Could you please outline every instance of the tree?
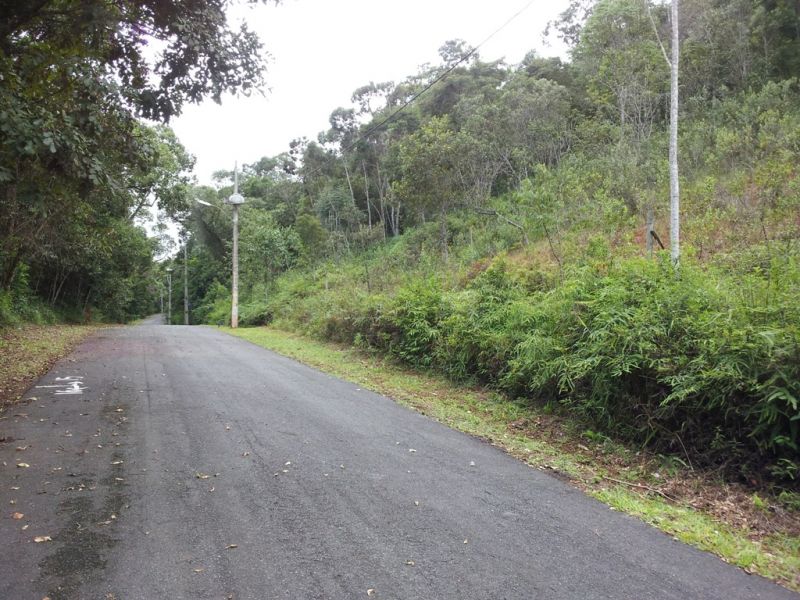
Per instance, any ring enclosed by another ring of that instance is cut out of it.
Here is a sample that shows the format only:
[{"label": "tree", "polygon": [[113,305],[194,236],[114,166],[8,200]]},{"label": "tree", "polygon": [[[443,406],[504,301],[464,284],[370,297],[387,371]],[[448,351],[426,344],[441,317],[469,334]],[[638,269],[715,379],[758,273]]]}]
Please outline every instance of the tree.
[{"label": "tree", "polygon": [[250,92],[263,84],[261,44],[245,26],[233,31],[226,22],[225,11],[232,0],[197,2],[135,0],[37,0],[5,2],[0,9],[0,195],[0,290],[8,290],[21,265],[35,262],[40,278],[53,277],[56,290],[67,290],[73,278],[77,289],[87,289],[85,279],[99,277],[85,262],[95,260],[87,251],[96,242],[97,251],[107,257],[110,243],[121,243],[125,236],[109,234],[124,221],[130,223],[159,195],[169,216],[185,214],[186,171],[192,161],[168,129],[141,124],[139,117],[163,123],[179,113],[186,102],[198,102],[207,96],[219,101],[224,92]]},{"label": "tree", "polygon": [[637,144],[647,142],[657,123],[664,122],[666,89],[661,52],[651,30],[651,20],[648,15],[649,5],[643,4],[642,0],[602,0],[594,6],[580,34],[580,41],[573,51],[574,62],[586,85],[587,92],[594,105],[618,122],[620,140],[628,139]]},{"label": "tree", "polygon": [[[164,122],[178,114],[185,102],[198,102],[208,96],[219,102],[223,93],[240,91],[248,93],[263,86],[264,63],[259,38],[243,24],[236,31],[228,25],[225,12],[234,0],[210,0],[203,2],[182,2],[175,0],[122,0],[111,3],[104,0],[60,0],[56,2],[19,0],[5,3],[0,11],[0,49],[3,55],[11,58],[37,56],[44,69],[70,62],[83,65],[93,61],[106,66],[100,71],[118,83],[120,95],[141,117]],[[156,41],[163,46],[155,56],[151,49]]]},{"label": "tree", "polygon": [[550,80],[530,77],[523,71],[519,71],[506,83],[497,99],[490,103],[483,102],[481,98],[465,98],[460,105],[462,111],[469,114],[463,129],[476,139],[478,144],[492,158],[483,160],[485,165],[493,161],[496,165],[490,186],[494,183],[494,179],[501,171],[517,183],[527,178],[530,171],[536,164],[554,165],[569,147],[571,132],[570,116],[571,106],[568,91],[562,86]]},{"label": "tree", "polygon": [[276,275],[292,267],[295,263],[301,251],[301,241],[294,229],[277,226],[272,218],[266,213],[248,208],[246,218],[242,219],[241,240],[241,257],[243,272],[246,280],[251,282],[258,281],[268,285]]},{"label": "tree", "polygon": [[438,213],[440,229],[440,243],[443,257],[446,261],[448,257],[448,239],[447,216],[451,208],[463,198],[466,191],[462,158],[467,144],[465,135],[452,131],[448,117],[434,117],[416,133],[404,139],[399,143],[398,156],[402,177],[393,184],[393,191],[422,216],[429,212]]}]

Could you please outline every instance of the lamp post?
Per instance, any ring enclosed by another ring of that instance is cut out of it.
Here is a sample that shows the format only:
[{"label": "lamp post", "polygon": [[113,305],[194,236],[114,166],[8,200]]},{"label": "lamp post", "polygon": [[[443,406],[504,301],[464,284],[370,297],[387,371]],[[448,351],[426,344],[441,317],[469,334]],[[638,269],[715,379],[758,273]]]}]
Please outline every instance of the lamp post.
[{"label": "lamp post", "polygon": [[184,240],[184,312],[184,325],[189,325],[189,312],[188,289],[188,254],[187,250],[188,242],[188,238]]},{"label": "lamp post", "polygon": [[172,287],[172,277],[173,267],[167,267],[166,270],[168,278],[168,323],[166,324],[171,324],[171,309]]},{"label": "lamp post", "polygon": [[235,165],[234,176],[234,192],[225,202],[232,206],[233,238],[232,261],[232,295],[231,318],[231,328],[238,328],[238,210],[240,205],[244,203],[244,197],[238,193],[238,165]]}]

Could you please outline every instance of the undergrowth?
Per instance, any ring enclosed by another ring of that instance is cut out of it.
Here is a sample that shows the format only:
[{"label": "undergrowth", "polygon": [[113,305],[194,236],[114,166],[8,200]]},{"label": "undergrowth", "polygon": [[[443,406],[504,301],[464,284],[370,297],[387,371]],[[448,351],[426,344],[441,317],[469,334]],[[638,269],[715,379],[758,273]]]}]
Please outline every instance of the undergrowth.
[{"label": "undergrowth", "polygon": [[[751,250],[752,260],[739,262],[736,269],[685,259],[677,272],[665,255],[652,260],[634,256],[615,258],[602,247],[558,272],[550,265],[537,266],[535,255],[501,253],[459,273],[411,271],[404,280],[370,293],[352,283],[353,272],[287,276],[258,307],[244,305],[241,314],[264,313],[280,327],[382,353],[416,367],[433,368],[458,381],[475,381],[528,401],[557,406],[606,434],[674,455],[695,466],[718,468],[759,485],[770,481],[794,488],[800,478],[798,447],[800,440],[800,313],[800,271],[797,253],[773,254],[766,247]],[[383,252],[390,261],[396,248]]]}]

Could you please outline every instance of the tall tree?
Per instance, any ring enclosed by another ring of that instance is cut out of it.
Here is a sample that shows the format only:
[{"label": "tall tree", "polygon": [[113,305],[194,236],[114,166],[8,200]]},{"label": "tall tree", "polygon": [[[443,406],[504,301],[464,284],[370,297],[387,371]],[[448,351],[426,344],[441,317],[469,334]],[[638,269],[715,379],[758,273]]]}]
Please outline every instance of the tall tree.
[{"label": "tall tree", "polygon": [[186,211],[181,179],[191,161],[168,129],[144,127],[139,118],[164,123],[181,112],[183,105],[210,97],[218,101],[224,92],[249,92],[263,85],[263,59],[260,40],[245,26],[231,28],[224,13],[234,0],[187,2],[180,0],[13,0],[0,4],[0,195],[0,291],[9,289],[21,265],[39,261],[38,273],[63,279],[71,273],[90,273],[102,260],[94,260],[79,247],[64,249],[67,240],[86,240],[87,249],[93,240],[104,257],[114,254],[109,244],[135,238],[124,230],[157,193],[163,196],[165,210],[172,215]]}]

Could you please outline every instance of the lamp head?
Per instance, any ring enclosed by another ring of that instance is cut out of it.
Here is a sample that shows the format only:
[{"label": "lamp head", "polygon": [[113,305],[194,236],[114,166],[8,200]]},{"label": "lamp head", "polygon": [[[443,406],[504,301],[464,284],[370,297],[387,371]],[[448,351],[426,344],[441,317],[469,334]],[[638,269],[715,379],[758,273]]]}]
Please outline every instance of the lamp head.
[{"label": "lamp head", "polygon": [[241,194],[235,193],[227,198],[226,203],[232,205],[242,205],[245,201],[244,197]]},{"label": "lamp head", "polygon": [[238,164],[235,164],[234,175],[234,192],[225,202],[230,205],[237,206],[243,204],[245,201],[243,196],[239,194],[238,189]]}]

